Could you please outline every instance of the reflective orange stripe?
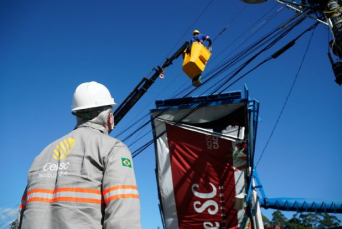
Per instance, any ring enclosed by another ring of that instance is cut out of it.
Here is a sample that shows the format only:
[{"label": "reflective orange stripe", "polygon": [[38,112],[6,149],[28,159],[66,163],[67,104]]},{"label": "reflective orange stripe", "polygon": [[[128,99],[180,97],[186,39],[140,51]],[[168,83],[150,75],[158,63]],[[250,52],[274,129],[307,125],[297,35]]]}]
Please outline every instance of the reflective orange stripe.
[{"label": "reflective orange stripe", "polygon": [[[27,198],[23,197],[23,201],[25,199],[27,204],[31,202],[41,202],[50,203],[62,201],[73,202],[78,202],[100,204],[107,203],[113,200],[123,198],[134,198],[139,199],[138,190],[136,186],[130,185],[117,185],[119,186],[114,186],[107,189],[102,194],[100,190],[93,189],[79,188],[64,187],[53,190],[47,189],[33,189],[27,192]],[[27,205],[22,204],[23,207]]]},{"label": "reflective orange stripe", "polygon": [[136,186],[130,185],[117,185],[119,186],[114,186],[107,189],[103,192],[103,196],[105,199],[105,203],[107,203],[113,200],[127,198],[134,198],[139,199],[138,190]]},{"label": "reflective orange stripe", "polygon": [[19,209],[25,209],[26,207],[26,205],[20,204]]},{"label": "reflective orange stripe", "polygon": [[99,190],[94,189],[78,188],[59,188],[55,190],[54,193],[61,192],[74,192],[89,193],[101,194],[101,191]]},{"label": "reflective orange stripe", "polygon": [[114,186],[107,189],[103,192],[103,196],[104,195],[109,192],[114,190],[123,189],[133,189],[137,190],[137,187],[132,185],[117,185],[119,186]]},{"label": "reflective orange stripe", "polygon": [[33,193],[39,193],[37,192],[42,193],[47,193],[52,194],[55,192],[53,190],[45,189],[32,189],[34,190],[29,190],[31,191],[27,192],[27,196],[28,196]]},{"label": "reflective orange stripe", "polygon": [[54,190],[44,189],[34,189],[28,192],[27,195],[31,195],[30,194],[39,192],[40,193],[45,193],[54,194],[58,192],[75,192],[90,193],[101,194],[101,191],[94,189],[76,188],[59,188]]},{"label": "reflective orange stripe", "polygon": [[64,187],[53,190],[47,189],[34,189],[30,190],[27,194],[27,204],[31,202],[42,202],[51,203],[61,201],[75,202],[92,203],[100,204],[105,202],[104,201],[100,190],[92,189],[80,188],[76,188]]},{"label": "reflective orange stripe", "polygon": [[76,202],[95,203],[98,204],[104,203],[104,201],[95,199],[87,198],[83,198],[67,197],[58,197],[53,199],[53,202],[61,201]]},{"label": "reflective orange stripe", "polygon": [[30,198],[30,200],[26,203],[29,203],[33,201],[40,202],[44,202],[51,203],[60,201],[73,202],[79,202],[90,203],[94,203],[99,204],[104,203],[104,201],[95,199],[88,198],[84,198],[68,197],[57,197],[52,199],[46,198],[36,197],[32,197],[34,198]]},{"label": "reflective orange stripe", "polygon": [[118,194],[120,195],[115,195],[110,197],[105,200],[105,203],[107,203],[111,201],[116,199],[127,198],[135,198],[139,199],[139,195],[135,194]]},{"label": "reflective orange stripe", "polygon": [[37,197],[34,197],[30,198],[27,202],[27,204],[34,201],[43,202],[49,202],[49,203],[53,202],[52,199],[46,198]]}]

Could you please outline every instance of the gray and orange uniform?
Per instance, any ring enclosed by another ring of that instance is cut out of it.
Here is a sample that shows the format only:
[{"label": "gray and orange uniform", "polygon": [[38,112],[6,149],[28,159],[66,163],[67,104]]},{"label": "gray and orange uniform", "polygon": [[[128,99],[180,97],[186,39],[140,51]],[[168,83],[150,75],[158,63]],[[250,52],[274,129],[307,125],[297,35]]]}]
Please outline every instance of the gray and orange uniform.
[{"label": "gray and orange uniform", "polygon": [[102,228],[123,229],[140,229],[140,203],[132,161],[131,153],[123,143],[109,136],[107,130],[102,126],[88,122],[76,127],[74,131],[46,147],[35,159],[28,173],[28,182],[19,212],[18,223],[20,229],[71,229],[80,228],[85,229],[90,228],[98,229]]}]

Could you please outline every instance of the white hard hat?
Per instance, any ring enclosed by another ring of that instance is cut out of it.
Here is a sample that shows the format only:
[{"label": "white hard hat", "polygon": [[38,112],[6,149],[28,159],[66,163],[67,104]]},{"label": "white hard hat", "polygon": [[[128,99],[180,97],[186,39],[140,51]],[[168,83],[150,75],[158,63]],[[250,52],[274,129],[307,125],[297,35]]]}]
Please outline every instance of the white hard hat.
[{"label": "white hard hat", "polygon": [[72,111],[77,111],[79,110],[93,108],[105,106],[114,106],[115,104],[114,99],[112,98],[110,93],[108,89],[103,85],[99,83],[92,81],[93,82],[88,82],[80,84],[76,89],[73,96]]}]

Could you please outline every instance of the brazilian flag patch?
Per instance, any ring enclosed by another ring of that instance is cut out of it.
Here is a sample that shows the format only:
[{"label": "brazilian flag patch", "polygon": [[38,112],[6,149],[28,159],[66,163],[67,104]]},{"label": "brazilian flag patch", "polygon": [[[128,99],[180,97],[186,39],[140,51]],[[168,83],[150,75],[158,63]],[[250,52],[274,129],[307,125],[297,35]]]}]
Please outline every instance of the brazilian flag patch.
[{"label": "brazilian flag patch", "polygon": [[127,167],[132,168],[132,165],[130,160],[126,158],[121,158],[122,162],[122,166],[123,166]]}]

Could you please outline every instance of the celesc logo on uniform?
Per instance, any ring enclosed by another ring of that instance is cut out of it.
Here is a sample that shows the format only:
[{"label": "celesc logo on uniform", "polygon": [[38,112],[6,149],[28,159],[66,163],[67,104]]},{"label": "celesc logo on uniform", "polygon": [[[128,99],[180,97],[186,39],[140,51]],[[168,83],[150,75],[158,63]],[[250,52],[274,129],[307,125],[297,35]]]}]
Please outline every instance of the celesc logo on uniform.
[{"label": "celesc logo on uniform", "polygon": [[70,164],[69,162],[60,162],[61,159],[65,159],[72,151],[74,147],[75,143],[75,139],[73,138],[67,138],[57,144],[53,151],[53,158],[57,160],[57,162],[49,162],[44,165],[43,170],[45,172],[39,173],[38,179],[39,178],[55,178],[58,176],[66,176],[68,175],[67,170]]}]

